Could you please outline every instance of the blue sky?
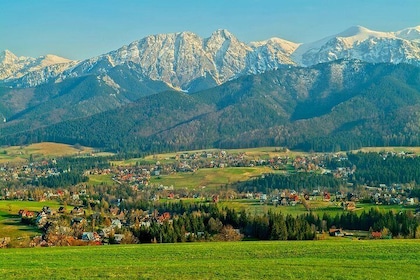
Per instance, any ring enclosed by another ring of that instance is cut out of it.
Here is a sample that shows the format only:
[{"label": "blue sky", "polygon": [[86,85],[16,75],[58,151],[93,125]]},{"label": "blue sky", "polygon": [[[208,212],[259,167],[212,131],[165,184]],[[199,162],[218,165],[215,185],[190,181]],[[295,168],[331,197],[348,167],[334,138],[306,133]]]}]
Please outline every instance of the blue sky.
[{"label": "blue sky", "polygon": [[73,59],[84,59],[110,51],[151,34],[191,31],[203,37],[209,37],[214,30],[222,28],[227,29],[244,42],[263,40],[273,37],[277,37],[296,42],[310,42],[342,31],[353,25],[361,25],[373,30],[384,31],[395,31],[408,27],[420,25],[420,0],[273,0],[136,0],[0,0],[0,50],[8,49],[16,54],[34,57],[51,53]]}]

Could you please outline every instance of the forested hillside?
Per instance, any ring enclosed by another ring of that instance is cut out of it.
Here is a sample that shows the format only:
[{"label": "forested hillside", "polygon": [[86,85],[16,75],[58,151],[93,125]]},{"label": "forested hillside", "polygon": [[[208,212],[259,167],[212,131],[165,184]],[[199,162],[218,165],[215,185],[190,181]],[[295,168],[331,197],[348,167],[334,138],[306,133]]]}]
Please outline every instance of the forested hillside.
[{"label": "forested hillside", "polygon": [[306,68],[294,67],[240,78],[226,83],[218,87],[193,94],[169,91],[141,98],[125,106],[88,117],[68,121],[35,130],[13,133],[3,128],[1,142],[5,144],[20,144],[43,141],[58,141],[72,144],[76,143],[118,151],[124,150],[137,151],[162,151],[217,147],[221,148],[267,146],[282,146],[319,151],[331,151],[355,149],[363,146],[420,145],[420,69],[414,66],[401,64],[370,64],[357,61],[339,61]]}]

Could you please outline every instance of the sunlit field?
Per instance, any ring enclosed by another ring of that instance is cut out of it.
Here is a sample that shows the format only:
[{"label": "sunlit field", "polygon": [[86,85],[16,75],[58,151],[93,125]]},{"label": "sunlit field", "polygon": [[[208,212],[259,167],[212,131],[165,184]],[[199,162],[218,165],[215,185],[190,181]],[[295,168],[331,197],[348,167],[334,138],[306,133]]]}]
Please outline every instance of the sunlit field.
[{"label": "sunlit field", "polygon": [[415,240],[369,240],[365,241],[346,239],[334,239],[336,240],[281,242],[235,242],[219,243],[215,242],[166,244],[150,244],[90,247],[71,247],[8,249],[0,251],[0,272],[3,279],[171,279],[353,279],[415,279],[418,274],[420,243]]}]

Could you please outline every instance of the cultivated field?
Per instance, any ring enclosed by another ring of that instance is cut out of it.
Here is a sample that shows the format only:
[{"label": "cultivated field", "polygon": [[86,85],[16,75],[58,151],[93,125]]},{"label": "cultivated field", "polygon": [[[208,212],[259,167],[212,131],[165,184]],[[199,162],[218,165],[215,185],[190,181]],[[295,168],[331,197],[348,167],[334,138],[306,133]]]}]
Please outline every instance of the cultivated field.
[{"label": "cultivated field", "polygon": [[420,242],[413,240],[385,240],[365,241],[345,239],[339,240],[282,242],[252,242],[157,244],[87,247],[71,247],[8,249],[0,250],[0,274],[3,279],[352,279],[416,279],[418,275],[420,246]]}]

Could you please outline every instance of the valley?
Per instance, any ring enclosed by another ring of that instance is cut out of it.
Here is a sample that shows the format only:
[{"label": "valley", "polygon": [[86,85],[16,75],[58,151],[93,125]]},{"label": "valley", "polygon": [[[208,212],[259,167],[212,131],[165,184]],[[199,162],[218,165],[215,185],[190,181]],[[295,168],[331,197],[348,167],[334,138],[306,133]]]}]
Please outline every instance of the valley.
[{"label": "valley", "polygon": [[[0,14],[0,36],[0,96],[0,273],[3,279],[90,279],[94,278],[127,279],[374,279],[412,279],[417,274],[420,233],[420,27],[417,13],[418,3],[369,3],[360,1],[330,4],[301,1],[291,4],[277,1],[211,2],[170,2],[157,5],[147,1],[129,1],[122,3],[92,3],[86,1],[75,4],[46,0],[42,4],[13,2],[3,5]],[[376,29],[353,24],[359,21]]]},{"label": "valley", "polygon": [[[138,157],[96,153],[91,148],[66,146],[52,143],[43,143],[22,147],[9,147],[7,151],[26,151],[8,155],[17,159],[2,163],[0,178],[3,186],[0,193],[0,211],[2,216],[0,238],[7,238],[8,246],[17,247],[38,246],[58,246],[57,240],[67,240],[67,245],[91,245],[99,243],[129,243],[213,241],[220,240],[220,233],[232,226],[237,230],[229,232],[229,240],[248,239],[323,239],[331,228],[342,228],[350,232],[358,231],[356,238],[370,239],[370,233],[378,231],[383,237],[406,238],[418,238],[418,202],[420,195],[417,183],[419,176],[419,151],[417,147],[369,148],[365,152],[355,151],[347,153],[309,153],[277,147],[223,150],[198,150]],[[286,228],[287,232],[273,233],[272,223],[278,223]],[[91,232],[102,232],[100,237],[92,239],[83,235]],[[300,224],[303,228],[295,233],[290,223]],[[114,235],[119,237],[118,241],[109,239]],[[308,235],[295,235],[306,231]]]}]

